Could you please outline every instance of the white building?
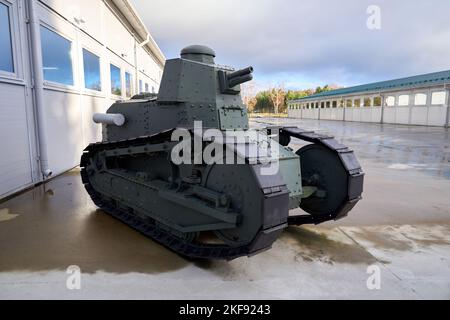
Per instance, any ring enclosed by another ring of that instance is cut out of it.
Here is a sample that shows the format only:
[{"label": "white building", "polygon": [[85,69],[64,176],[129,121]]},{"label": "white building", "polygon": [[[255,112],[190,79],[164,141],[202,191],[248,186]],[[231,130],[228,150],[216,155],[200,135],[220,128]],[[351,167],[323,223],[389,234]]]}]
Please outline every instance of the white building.
[{"label": "white building", "polygon": [[68,170],[78,165],[82,151],[89,143],[101,140],[101,127],[92,123],[92,115],[97,112],[105,112],[114,101],[131,97],[135,93],[146,91],[157,92],[162,74],[165,58],[128,0],[0,0],[0,199]]},{"label": "white building", "polygon": [[288,101],[288,113],[290,117],[306,119],[334,120],[364,122],[396,124],[436,126],[448,127],[450,123],[450,71],[445,71],[380,82],[335,90],[314,95],[297,100]]}]

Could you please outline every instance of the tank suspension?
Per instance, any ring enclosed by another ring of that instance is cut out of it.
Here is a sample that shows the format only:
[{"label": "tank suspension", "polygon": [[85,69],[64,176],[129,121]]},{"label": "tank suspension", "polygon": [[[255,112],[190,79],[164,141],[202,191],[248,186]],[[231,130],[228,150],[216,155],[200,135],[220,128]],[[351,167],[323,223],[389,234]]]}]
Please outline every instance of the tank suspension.
[{"label": "tank suspension", "polygon": [[[309,212],[311,208],[308,206],[309,196],[313,196],[313,202],[327,197],[327,192],[313,185],[308,185],[312,181],[308,181],[306,186],[301,208],[311,214],[307,215],[290,216],[288,221],[289,225],[319,224],[327,221],[338,220],[347,216],[348,214],[362,198],[364,179],[364,173],[361,166],[356,157],[353,150],[335,140],[334,137],[320,134],[295,127],[281,127],[273,126],[266,128],[269,135],[279,131],[279,143],[284,146],[288,146],[293,138],[299,139],[313,144],[299,150],[301,160],[303,150],[314,147],[314,149],[323,149],[334,155],[333,161],[341,166],[345,172],[346,180],[344,183],[345,196],[339,206],[334,211],[316,213],[318,212]],[[309,180],[314,180],[317,178],[313,175]],[[304,168],[302,168],[302,176],[304,173]],[[319,176],[316,180],[320,180]],[[313,150],[312,152],[318,152]]]}]

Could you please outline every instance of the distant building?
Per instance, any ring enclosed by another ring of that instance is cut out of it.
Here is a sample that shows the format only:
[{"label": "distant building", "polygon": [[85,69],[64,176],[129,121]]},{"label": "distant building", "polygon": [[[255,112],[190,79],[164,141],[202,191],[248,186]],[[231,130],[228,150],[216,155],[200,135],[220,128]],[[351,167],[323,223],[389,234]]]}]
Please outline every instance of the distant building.
[{"label": "distant building", "polygon": [[443,71],[434,73],[387,81],[380,82],[335,90],[318,94],[288,102],[288,113],[290,117],[308,119],[334,120],[413,125],[444,126],[449,127],[450,71]]},{"label": "distant building", "polygon": [[165,58],[131,4],[126,0],[0,0],[0,189],[0,198],[59,174],[78,165],[83,148],[91,142],[101,140],[101,126],[92,123],[92,115],[97,112],[105,112],[114,101],[128,98],[142,90],[157,92],[162,74]]}]

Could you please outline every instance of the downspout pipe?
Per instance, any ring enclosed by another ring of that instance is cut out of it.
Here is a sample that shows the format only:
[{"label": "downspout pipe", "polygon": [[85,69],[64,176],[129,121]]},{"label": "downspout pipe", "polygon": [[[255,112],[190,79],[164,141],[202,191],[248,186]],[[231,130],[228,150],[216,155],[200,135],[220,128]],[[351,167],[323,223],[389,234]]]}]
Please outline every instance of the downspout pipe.
[{"label": "downspout pipe", "polygon": [[45,115],[44,94],[44,83],[41,46],[40,25],[37,15],[37,4],[38,0],[30,0],[28,3],[29,16],[30,20],[30,32],[32,61],[34,80],[34,96],[36,109],[39,152],[39,159],[41,172],[44,180],[50,177],[54,172],[49,168],[48,153],[48,145],[46,127],[47,129],[47,123]]}]

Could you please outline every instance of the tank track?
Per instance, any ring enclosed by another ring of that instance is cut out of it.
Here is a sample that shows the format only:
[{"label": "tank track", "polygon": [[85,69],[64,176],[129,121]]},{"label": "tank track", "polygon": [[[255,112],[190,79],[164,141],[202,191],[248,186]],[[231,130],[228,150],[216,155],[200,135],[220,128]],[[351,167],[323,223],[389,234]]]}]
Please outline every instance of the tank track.
[{"label": "tank track", "polygon": [[[178,237],[162,229],[151,218],[144,219],[125,210],[117,208],[114,204],[95,190],[90,183],[86,168],[92,155],[96,152],[128,146],[136,146],[163,141],[169,136],[172,130],[157,135],[113,142],[106,142],[91,144],[84,150],[80,164],[82,181],[93,202],[106,213],[128,225],[144,235],[152,239],[176,253],[188,258],[199,259],[222,259],[231,260],[245,256],[254,255],[271,247],[266,247],[259,250],[254,249],[255,241],[250,244],[238,247],[231,247],[224,245],[193,243]],[[288,225],[320,224],[326,221],[335,220],[345,217],[348,213],[362,198],[364,173],[352,150],[336,141],[334,137],[322,135],[309,131],[305,131],[295,127],[277,127],[281,137],[294,137],[308,142],[320,144],[338,154],[348,173],[349,192],[347,201],[343,203],[338,211],[332,214],[318,217],[310,215],[290,216],[288,220]],[[269,133],[276,127],[266,128]],[[287,227],[283,225],[278,228],[281,230]],[[261,235],[265,232],[261,231]]]},{"label": "tank track", "polygon": [[275,129],[279,130],[280,141],[284,140],[284,144],[288,145],[292,137],[308,142],[321,145],[338,155],[347,173],[348,181],[348,197],[346,202],[342,203],[339,209],[335,212],[331,214],[322,216],[304,215],[294,216],[290,216],[288,220],[289,225],[319,224],[331,220],[338,220],[347,216],[348,214],[362,198],[364,177],[364,173],[355,155],[353,150],[340,143],[332,136],[318,134],[312,131],[306,131],[296,127],[270,127],[267,129],[269,132]]},{"label": "tank track", "polygon": [[251,243],[243,246],[235,247],[231,247],[227,245],[215,244],[206,244],[191,242],[176,236],[159,227],[152,218],[142,218],[123,209],[117,207],[108,199],[94,189],[90,182],[86,168],[93,154],[105,150],[109,150],[126,146],[136,146],[168,141],[163,138],[170,137],[171,130],[152,136],[138,138],[114,142],[105,142],[92,144],[87,147],[82,155],[80,165],[82,182],[95,205],[106,213],[174,252],[182,256],[193,259],[205,259],[232,260],[241,257],[254,255],[266,250],[270,249],[271,246],[264,246],[265,239],[269,239],[267,243],[273,243],[279,234],[287,225],[281,225],[270,230],[264,230],[260,231],[255,240]]}]

